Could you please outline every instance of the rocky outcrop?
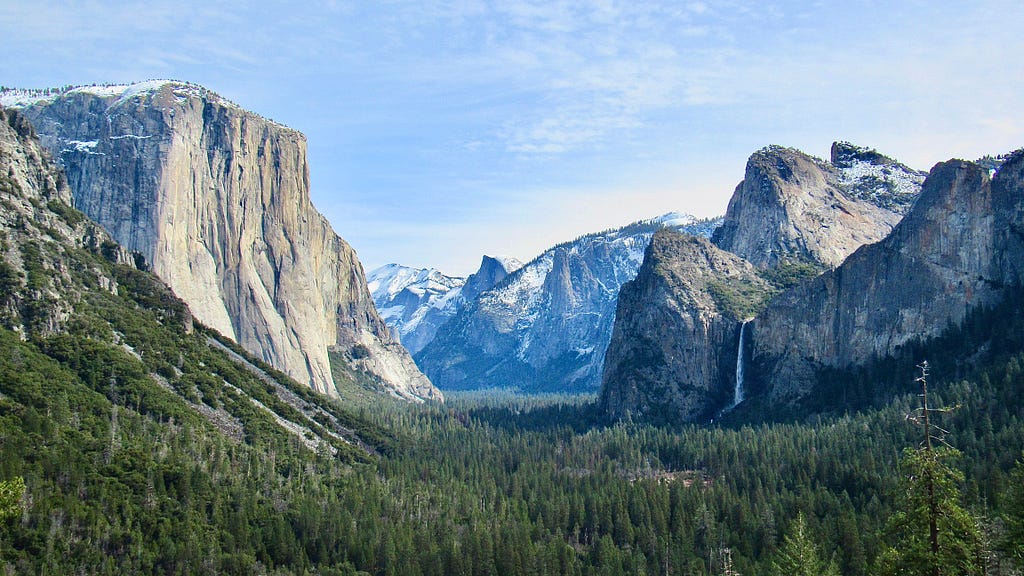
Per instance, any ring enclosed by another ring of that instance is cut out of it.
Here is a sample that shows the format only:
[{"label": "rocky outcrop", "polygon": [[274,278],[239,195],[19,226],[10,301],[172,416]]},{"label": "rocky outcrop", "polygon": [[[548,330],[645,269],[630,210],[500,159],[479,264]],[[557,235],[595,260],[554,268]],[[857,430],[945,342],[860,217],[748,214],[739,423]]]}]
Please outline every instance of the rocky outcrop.
[{"label": "rocky outcrop", "polygon": [[[717,247],[658,233],[636,280],[623,287],[616,316],[615,330],[605,361],[601,398],[605,411],[614,418],[633,417],[668,422],[703,420],[738,403],[757,381],[736,383],[750,368],[747,360],[764,314],[758,315],[776,294],[842,264],[857,249],[886,237],[918,194],[924,176],[875,151],[845,143],[835,143],[829,163],[793,149],[771,146],[752,154],[743,179],[731,200],[725,219],[712,238]],[[779,338],[795,358],[809,341],[822,348],[832,345],[826,334],[792,331]],[[777,330],[793,327],[785,323],[789,311],[779,312]],[[780,298],[791,298],[793,308],[800,308],[802,297],[790,292]],[[781,368],[780,379],[807,377]],[[745,335],[743,355],[737,352],[741,334]],[[830,303],[824,303],[819,313],[827,314]],[[756,314],[758,319],[743,327]]]},{"label": "rocky outcrop", "polygon": [[384,320],[410,353],[415,354],[424,348],[434,337],[438,329],[470,302],[505,278],[511,272],[523,266],[517,259],[504,257],[493,257],[485,255],[477,272],[465,278],[447,276],[435,269],[417,269],[394,264],[389,264],[369,272],[368,285],[377,308]]},{"label": "rocky outcrop", "polygon": [[834,142],[831,148],[831,164],[837,171],[837,185],[847,196],[873,204],[881,208],[900,214],[905,214],[916,198],[927,173],[912,169],[903,164],[872,149],[855,145],[848,142]]},{"label": "rocky outcrop", "polygon": [[705,239],[662,229],[654,235],[636,279],[623,285],[619,295],[613,335],[605,357],[600,402],[606,413],[615,418],[636,418],[644,421],[671,422],[705,420],[732,401],[735,387],[735,359],[742,319],[724,298],[725,294],[743,294],[756,299],[771,292],[770,285],[758,276],[756,268],[739,257],[719,249]]},{"label": "rocky outcrop", "polygon": [[505,279],[508,275],[522,267],[523,263],[514,258],[503,256],[495,257],[484,255],[478,270],[467,278],[459,293],[459,297],[465,302],[471,302],[478,298],[482,293],[492,288]]},{"label": "rocky outcrop", "polygon": [[[64,175],[54,164],[48,151],[40,144],[29,120],[19,112],[0,107],[0,253],[0,325],[28,336],[42,336],[65,331],[86,292],[97,290],[118,294],[118,282],[106,267],[96,264],[100,259],[133,267],[136,262],[134,255],[115,244],[102,228],[71,207],[72,196]],[[154,302],[163,307],[163,320],[173,322],[187,331],[192,330],[192,319],[187,308],[162,286],[154,286],[151,291]],[[79,257],[79,253],[92,253],[92,257]]]},{"label": "rocky outcrop", "polygon": [[158,81],[127,86],[79,88],[17,102],[67,171],[76,206],[105,227],[120,244],[143,255],[151,267],[191,308],[197,319],[234,339],[260,358],[323,393],[336,394],[327,349],[336,350],[358,370],[367,372],[396,394],[411,399],[440,397],[377,315],[355,252],[339,237],[311,204],[304,135],[251,113],[196,85]]},{"label": "rocky outcrop", "polygon": [[809,262],[830,268],[837,266],[858,247],[883,239],[900,219],[899,213],[847,194],[848,190],[862,190],[862,196],[868,196],[869,180],[875,176],[865,166],[872,165],[872,157],[854,159],[847,146],[836,150],[836,159],[847,166],[842,169],[793,149],[772,145],[753,154],[748,161],[744,179],[737,187],[729,203],[725,219],[712,240],[717,246],[740,256],[761,268],[773,267],[786,262]]},{"label": "rocky outcrop", "polygon": [[635,276],[654,231],[666,225],[709,235],[715,223],[671,213],[658,219],[637,223],[623,228],[585,236],[546,251],[470,303],[438,331],[433,341],[416,356],[417,362],[441,389],[514,387],[532,391],[595,391],[599,387],[605,351],[610,340],[619,288]]},{"label": "rocky outcrop", "polygon": [[937,165],[929,174],[920,196],[906,216],[884,241],[857,250],[842,266],[775,298],[750,326],[754,377],[775,403],[788,403],[807,393],[814,382],[815,371],[823,367],[846,368],[890,356],[912,339],[927,340],[960,323],[971,310],[998,303],[1010,287],[1019,286],[1024,278],[1024,154],[1017,154],[1005,162],[990,182],[987,169],[958,159]]}]

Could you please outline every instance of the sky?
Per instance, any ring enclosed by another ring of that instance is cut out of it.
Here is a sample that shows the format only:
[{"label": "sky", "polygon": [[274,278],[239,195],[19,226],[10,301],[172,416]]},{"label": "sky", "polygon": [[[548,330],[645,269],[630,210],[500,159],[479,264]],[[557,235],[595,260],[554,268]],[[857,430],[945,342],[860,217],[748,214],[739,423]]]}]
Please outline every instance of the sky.
[{"label": "sky", "polygon": [[526,262],[554,243],[676,210],[705,218],[722,214],[752,152],[769,144],[786,145],[826,159],[834,139],[868,146],[921,170],[953,157],[972,159],[1024,147],[1024,4],[1018,0],[924,1],[829,1],[407,0],[283,2],[4,0],[0,13],[0,85],[31,88],[168,78],[199,83],[250,110],[302,131],[307,137],[313,202],[358,254],[367,270],[392,262],[460,275],[473,273],[483,254],[514,256]]}]

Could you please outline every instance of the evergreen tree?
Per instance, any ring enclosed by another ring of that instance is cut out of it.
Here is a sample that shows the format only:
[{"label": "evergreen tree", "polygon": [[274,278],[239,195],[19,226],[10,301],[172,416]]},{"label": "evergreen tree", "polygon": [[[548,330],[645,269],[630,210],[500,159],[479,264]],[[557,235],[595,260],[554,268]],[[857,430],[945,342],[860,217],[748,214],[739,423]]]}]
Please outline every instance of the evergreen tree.
[{"label": "evergreen tree", "polygon": [[959,487],[964,479],[962,473],[946,463],[959,456],[960,452],[949,446],[933,447],[933,440],[942,440],[933,434],[932,417],[936,413],[944,411],[929,407],[927,382],[928,366],[927,361],[920,366],[921,374],[916,380],[922,385],[922,406],[914,420],[923,426],[924,442],[920,448],[903,450],[903,490],[901,494],[898,510],[889,520],[887,531],[897,543],[884,552],[880,560],[880,573],[885,574],[915,576],[964,576],[984,573],[981,531],[977,521],[960,504],[961,495]]},{"label": "evergreen tree", "polygon": [[1003,550],[1019,567],[1024,568],[1024,461],[1019,461],[1011,477],[1011,482],[1006,494],[1006,503],[1004,516],[1005,532],[1003,539]]},{"label": "evergreen tree", "polygon": [[771,575],[776,576],[839,576],[839,571],[834,561],[826,561],[819,554],[818,547],[809,532],[802,511],[797,517],[789,533],[785,536],[782,544],[771,566]]}]

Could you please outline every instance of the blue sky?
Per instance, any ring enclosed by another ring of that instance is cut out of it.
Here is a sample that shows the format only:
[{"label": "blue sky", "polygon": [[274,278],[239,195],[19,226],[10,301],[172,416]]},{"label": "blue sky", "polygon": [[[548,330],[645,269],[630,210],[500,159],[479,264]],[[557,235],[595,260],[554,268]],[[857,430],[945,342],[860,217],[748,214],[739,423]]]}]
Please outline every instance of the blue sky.
[{"label": "blue sky", "polygon": [[551,245],[590,232],[675,210],[708,217],[723,213],[750,153],[768,144],[783,144],[825,157],[834,139],[872,146],[921,170],[950,157],[975,158],[1024,146],[1024,34],[1024,4],[1018,0],[785,2],[759,1],[658,2],[599,0],[310,1],[306,3],[5,0],[0,15],[0,84],[25,88],[169,78],[198,82],[249,109],[305,132],[308,138],[313,201],[357,251],[368,269],[390,262],[435,267],[452,274],[471,274],[483,253],[530,258]]}]

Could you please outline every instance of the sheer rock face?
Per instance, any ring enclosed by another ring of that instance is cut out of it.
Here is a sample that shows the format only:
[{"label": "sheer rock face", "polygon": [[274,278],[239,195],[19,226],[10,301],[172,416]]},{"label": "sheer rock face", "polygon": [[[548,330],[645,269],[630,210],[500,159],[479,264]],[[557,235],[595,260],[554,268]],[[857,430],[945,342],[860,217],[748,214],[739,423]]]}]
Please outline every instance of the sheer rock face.
[{"label": "sheer rock face", "polygon": [[508,275],[522,267],[523,263],[514,258],[504,257],[495,257],[484,255],[481,260],[481,264],[477,271],[469,276],[461,288],[460,297],[464,302],[472,302],[484,292],[492,288],[505,279]]},{"label": "sheer rock face", "polygon": [[723,284],[744,285],[767,292],[770,287],[756,274],[756,268],[739,257],[719,249],[705,239],[663,229],[654,235],[636,279],[623,285],[619,295],[613,335],[605,357],[601,401],[606,413],[615,418],[633,417],[646,421],[667,422],[706,420],[731,400],[735,383],[735,360],[741,320],[724,310],[714,296],[713,286]]},{"label": "sheer rock face", "polygon": [[933,167],[914,206],[884,241],[858,249],[842,266],[776,297],[748,328],[753,351],[753,374],[775,402],[788,402],[807,392],[814,381],[814,371],[820,367],[847,367],[890,355],[911,339],[937,336],[948,326],[960,324],[971,309],[997,303],[1006,290],[1024,281],[1024,153],[1011,157],[989,181],[988,169],[957,159]]},{"label": "sheer rock face", "polygon": [[417,362],[441,389],[460,389],[517,387],[529,391],[562,392],[592,392],[599,389],[605,352],[611,338],[617,297],[622,284],[634,278],[654,231],[666,226],[708,235],[716,222],[700,221],[682,214],[670,214],[651,220],[637,223],[618,229],[588,235],[549,249],[473,300],[437,331],[435,338],[416,355]]},{"label": "sheer rock face", "polygon": [[304,135],[250,113],[198,86],[172,82],[150,82],[124,87],[79,88],[23,106],[44,142],[62,162],[74,195],[75,206],[105,227],[119,243],[142,254],[153,269],[189,305],[196,317],[299,381],[323,393],[336,394],[327,351],[334,348],[358,368],[368,371],[399,396],[414,399],[438,397],[437,391],[417,369],[406,351],[394,341],[373,305],[360,264],[354,252],[311,205]]},{"label": "sheer rock face", "polygon": [[[115,244],[103,229],[71,208],[72,196],[63,173],[54,163],[50,154],[40,143],[30,121],[18,111],[0,107],[0,236],[3,240],[0,244],[0,325],[26,335],[46,335],[61,332],[66,328],[84,293],[92,288],[117,293],[118,281],[101,267],[78,258],[72,249],[82,249],[102,255],[111,262],[134,266],[136,261],[132,254]],[[192,330],[192,318],[185,306],[167,293],[165,320],[177,322],[187,331]]]},{"label": "sheer rock face", "polygon": [[[717,246],[740,256],[761,268],[771,267],[790,260],[814,262],[831,268],[837,266],[858,247],[883,239],[900,219],[899,214],[865,200],[857,200],[842,190],[854,188],[862,183],[856,175],[793,149],[771,146],[754,153],[748,161],[744,179],[737,187],[729,203],[725,219],[712,240]],[[845,161],[849,155],[839,151],[838,157]],[[861,166],[868,161],[862,160],[856,166]]]},{"label": "sheer rock face", "polygon": [[439,328],[482,293],[494,286],[523,264],[517,259],[505,257],[493,257],[484,255],[477,272],[465,278],[447,276],[435,269],[417,269],[394,264],[388,264],[370,272],[368,282],[376,306],[382,317],[410,353],[416,354],[432,341]]}]

